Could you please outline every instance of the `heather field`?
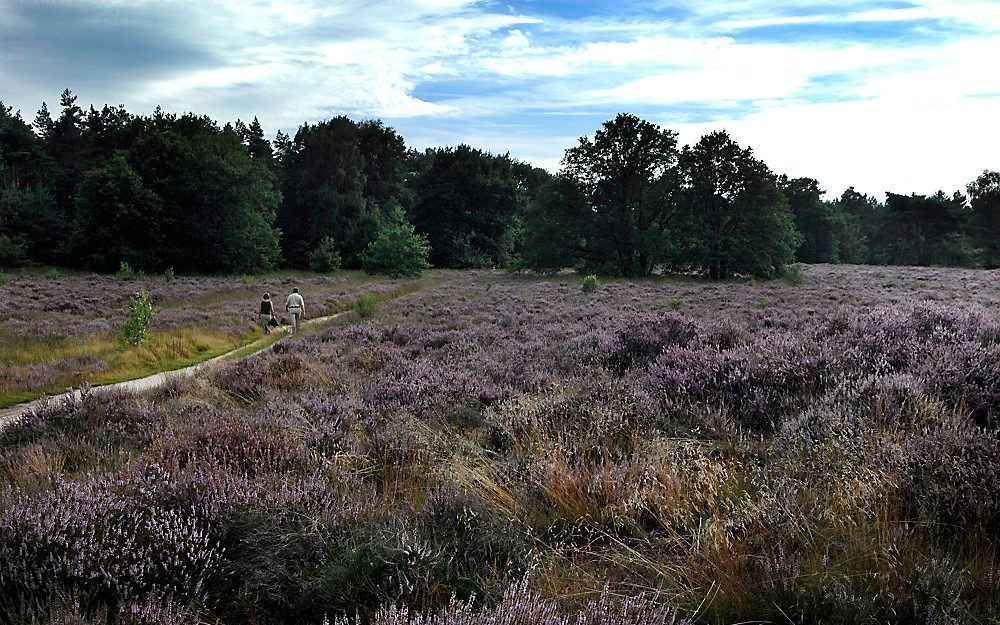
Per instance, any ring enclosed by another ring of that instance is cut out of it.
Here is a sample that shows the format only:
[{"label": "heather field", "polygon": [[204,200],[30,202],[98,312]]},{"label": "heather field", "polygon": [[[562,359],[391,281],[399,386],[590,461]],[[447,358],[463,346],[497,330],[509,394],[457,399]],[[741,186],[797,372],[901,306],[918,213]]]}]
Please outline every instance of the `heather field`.
[{"label": "heather field", "polygon": [[[804,268],[802,282],[708,283],[679,279],[611,280],[584,294],[578,276],[531,277],[488,272],[437,273],[425,289],[381,303],[374,320],[342,322],[190,380],[143,395],[91,395],[75,406],[58,402],[0,435],[0,623],[372,623],[380,625],[663,625],[675,623],[998,623],[1000,611],[1000,312],[1000,274],[986,271],[817,265]],[[160,300],[186,303],[160,319],[165,328],[198,313],[205,281],[190,281]],[[70,313],[100,332],[110,307],[93,301]],[[338,305],[348,288],[332,283],[328,307]],[[4,286],[7,302],[22,296],[27,285]],[[46,298],[75,287],[52,284]],[[243,309],[231,312],[237,334]]]},{"label": "heather field", "polygon": [[[270,292],[282,309],[285,295],[296,285],[309,294],[307,311],[312,318],[349,309],[359,295],[368,294],[384,297],[409,289],[412,285],[390,280],[374,280],[359,273],[344,273],[333,276],[302,275],[258,277],[179,277],[168,282],[158,276],[122,281],[112,276],[89,275],[21,274],[5,276],[0,286],[0,301],[6,303],[5,320],[0,330],[0,408],[87,382],[98,384],[129,379],[198,362],[249,343],[262,335],[256,323],[257,304],[264,292]],[[116,335],[128,316],[126,307],[133,293],[145,291],[159,311],[152,323],[153,340],[141,346],[124,349],[116,341]]]}]

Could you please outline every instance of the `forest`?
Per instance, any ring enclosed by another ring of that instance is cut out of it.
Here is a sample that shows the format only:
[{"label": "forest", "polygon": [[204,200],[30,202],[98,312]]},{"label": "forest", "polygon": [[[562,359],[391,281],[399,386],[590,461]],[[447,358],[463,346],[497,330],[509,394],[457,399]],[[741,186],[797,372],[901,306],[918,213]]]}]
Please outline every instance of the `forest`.
[{"label": "forest", "polygon": [[67,88],[54,114],[44,102],[31,122],[0,101],[0,267],[55,265],[105,272],[127,265],[143,272],[236,273],[286,268],[359,268],[367,247],[389,228],[412,227],[429,245],[429,263],[441,268],[502,268],[547,271],[572,268],[608,275],[640,276],[658,272],[697,273],[719,280],[736,275],[775,277],[790,263],[842,263],[1000,268],[1000,172],[986,170],[963,191],[921,195],[890,192],[878,199],[847,188],[839,198],[825,198],[818,179],[781,176],[723,131],[708,133],[694,145],[678,146],[677,133],[629,114],[620,114],[567,150],[560,170],[555,175],[505,154],[494,154],[466,145],[416,150],[382,121],[339,118],[301,124],[293,136],[280,131],[270,140],[257,119],[221,124],[205,115],[156,111],[149,115],[130,113],[122,106],[82,107]]}]

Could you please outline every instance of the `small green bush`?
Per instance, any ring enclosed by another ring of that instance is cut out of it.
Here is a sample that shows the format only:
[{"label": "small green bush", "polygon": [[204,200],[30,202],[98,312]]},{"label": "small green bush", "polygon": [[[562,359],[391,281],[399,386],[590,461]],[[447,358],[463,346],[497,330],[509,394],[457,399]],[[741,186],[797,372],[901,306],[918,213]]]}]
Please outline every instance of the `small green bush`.
[{"label": "small green bush", "polygon": [[430,246],[426,237],[416,233],[414,227],[406,221],[405,213],[397,205],[390,215],[386,225],[381,229],[376,240],[370,243],[361,256],[362,267],[368,274],[384,274],[394,277],[417,276],[430,267],[428,260]]},{"label": "small green bush", "polygon": [[9,280],[8,276],[4,273],[0,271],[0,286],[3,286],[7,284]]},{"label": "small green bush", "polygon": [[165,282],[169,283],[175,280],[176,277],[175,272],[173,267],[169,267],[165,270],[163,275]]},{"label": "small green bush", "polygon": [[377,299],[371,295],[362,295],[356,300],[355,309],[358,315],[362,319],[369,319],[375,316],[377,308]]},{"label": "small green bush", "polygon": [[61,272],[56,268],[50,268],[44,275],[45,278],[50,279],[57,279],[62,276]]},{"label": "small green bush", "polygon": [[584,277],[581,285],[582,291],[587,293],[595,291],[599,285],[599,279],[597,275],[591,274]]},{"label": "small green bush", "polygon": [[802,269],[802,264],[796,263],[791,265],[787,265],[784,269],[782,277],[785,282],[790,285],[797,286],[803,284],[805,278]]},{"label": "small green bush", "polygon": [[24,265],[27,261],[27,245],[22,237],[12,238],[5,234],[0,235],[0,265],[15,267]]},{"label": "small green bush", "polygon": [[132,281],[141,276],[141,272],[136,271],[127,261],[121,261],[117,272],[116,273],[116,277],[119,281],[126,282]]},{"label": "small green bush", "polygon": [[682,301],[678,299],[674,299],[669,302],[669,308],[672,310],[676,310],[680,309],[683,305]]},{"label": "small green bush", "polygon": [[308,262],[311,270],[320,273],[329,273],[339,271],[341,267],[341,257],[336,243],[333,238],[327,236],[323,238],[312,252],[309,253]]},{"label": "small green bush", "polygon": [[251,274],[242,274],[241,279],[245,285],[250,286],[253,282],[255,277]]},{"label": "small green bush", "polygon": [[120,344],[124,347],[128,346],[135,347],[146,341],[151,337],[150,327],[153,317],[159,312],[153,305],[146,291],[142,291],[133,294],[127,307],[129,317],[119,331],[118,338]]}]

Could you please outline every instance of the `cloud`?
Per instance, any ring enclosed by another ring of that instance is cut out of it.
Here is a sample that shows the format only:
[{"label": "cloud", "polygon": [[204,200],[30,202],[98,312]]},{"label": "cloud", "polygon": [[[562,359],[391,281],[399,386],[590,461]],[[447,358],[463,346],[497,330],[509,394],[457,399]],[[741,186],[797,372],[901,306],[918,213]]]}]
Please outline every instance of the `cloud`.
[{"label": "cloud", "polygon": [[987,167],[996,167],[995,147],[1000,141],[1000,126],[984,122],[997,107],[993,101],[969,99],[948,103],[911,104],[905,107],[896,99],[872,100],[769,107],[743,118],[713,121],[709,123],[670,125],[680,131],[682,141],[692,143],[708,131],[724,128],[743,145],[748,145],[777,173],[818,178],[829,193],[836,197],[849,186],[883,199],[885,191],[929,193],[942,189],[948,192],[960,190]]},{"label": "cloud", "polygon": [[[258,115],[266,128],[292,130],[301,123],[340,114],[381,117],[393,125],[416,147],[463,141],[554,167],[565,149],[619,111],[631,111],[692,135],[725,125],[777,168],[820,178],[831,188],[850,183],[874,192],[880,179],[894,189],[952,186],[971,168],[996,167],[981,143],[1000,98],[1000,79],[992,60],[1000,46],[1000,3],[947,0],[812,0],[807,4],[791,0],[645,0],[633,3],[587,2],[436,0],[183,0],[167,3],[142,0],[0,0],[0,74],[4,101],[32,112],[44,98],[51,104],[63,87],[75,89],[82,102],[126,104],[131,111],[148,112],[159,103],[169,110],[192,110],[226,120]],[[852,146],[866,145],[864,155],[851,157]],[[948,163],[933,160],[948,153]]]}]

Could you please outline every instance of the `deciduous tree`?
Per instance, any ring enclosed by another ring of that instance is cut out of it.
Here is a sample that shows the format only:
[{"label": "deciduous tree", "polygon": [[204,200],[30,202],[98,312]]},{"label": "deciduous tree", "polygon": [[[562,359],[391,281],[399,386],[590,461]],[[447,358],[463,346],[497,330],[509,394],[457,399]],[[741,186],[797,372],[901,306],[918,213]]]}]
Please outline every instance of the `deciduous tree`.
[{"label": "deciduous tree", "polygon": [[624,275],[646,274],[651,272],[655,264],[664,257],[666,241],[664,234],[672,219],[675,206],[670,197],[673,183],[671,174],[678,155],[676,133],[629,114],[619,114],[615,119],[604,123],[593,138],[581,137],[577,146],[567,150],[563,162],[562,175],[578,184],[588,202],[579,216],[582,223],[589,223],[582,257],[591,264],[606,265]]},{"label": "deciduous tree", "polygon": [[704,136],[696,145],[685,147],[679,161],[679,210],[681,215],[674,232],[680,252],[679,259],[703,270],[713,279],[723,279],[736,272],[765,277],[777,276],[792,259],[801,239],[775,176],[762,161],[754,158],[751,148],[742,148],[722,130]]}]

